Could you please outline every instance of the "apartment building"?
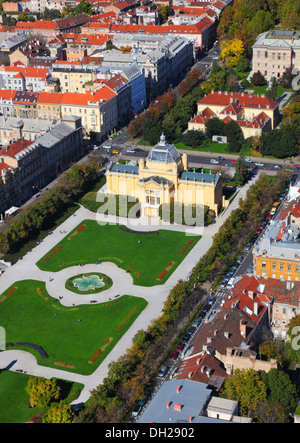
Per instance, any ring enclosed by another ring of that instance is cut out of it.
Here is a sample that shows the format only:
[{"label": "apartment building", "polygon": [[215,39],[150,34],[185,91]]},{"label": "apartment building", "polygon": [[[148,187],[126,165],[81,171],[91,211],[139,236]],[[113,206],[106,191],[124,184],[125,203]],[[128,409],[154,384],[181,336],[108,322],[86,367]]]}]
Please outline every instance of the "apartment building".
[{"label": "apartment building", "polygon": [[190,121],[188,125],[188,130],[201,130],[205,132],[205,123],[211,118],[218,118],[222,120],[226,123],[233,120],[240,126],[245,138],[253,136],[259,136],[264,132],[268,131],[276,127],[279,122],[279,103],[264,95],[254,95],[243,93],[233,93],[212,91],[197,103],[197,114]]},{"label": "apartment building", "polygon": [[6,90],[1,89],[3,90],[0,90],[0,115],[3,116],[13,116],[13,100],[16,94],[16,90],[4,89]]},{"label": "apartment building", "polygon": [[21,138],[9,144],[0,150],[0,213],[2,214],[12,206],[20,206],[31,197],[34,189],[42,187],[46,185],[74,161],[78,160],[82,153],[82,133],[81,120],[79,117],[69,116],[32,141]]},{"label": "apartment building", "polygon": [[84,131],[84,135],[87,136],[93,133],[98,140],[104,139],[112,133],[117,126],[118,121],[117,106],[117,94],[109,88],[103,85],[100,89],[94,92],[93,91],[83,94],[68,92],[64,94],[61,103],[61,114],[63,118],[69,114],[82,117],[82,124]]},{"label": "apartment building", "polygon": [[[146,47],[141,48],[137,47],[133,48],[130,53],[124,53],[115,49],[108,51],[100,52],[103,59],[102,66],[109,68],[112,66],[122,69],[129,67],[134,63],[138,65],[140,69],[144,71],[146,86],[146,91],[147,101],[149,102],[158,95],[162,94],[167,90],[169,86],[175,86],[180,82],[193,62],[193,49],[190,40],[174,37],[171,39],[166,39],[163,45],[157,44],[155,48],[146,49]],[[123,41],[126,45],[128,40],[124,39]]]},{"label": "apartment building", "polygon": [[18,66],[0,66],[0,89],[12,89],[20,91],[28,91],[37,92],[45,90],[45,86],[48,75],[49,76],[47,68],[24,67]]},{"label": "apartment building", "polygon": [[268,81],[273,77],[277,79],[281,77],[287,68],[292,67],[295,74],[300,71],[300,31],[288,30],[271,30],[259,35],[252,49],[253,54],[252,59],[252,74],[259,71]]},{"label": "apartment building", "polygon": [[80,62],[71,62],[67,63],[67,67],[63,67],[61,63],[55,62],[52,68],[52,76],[59,79],[59,83],[61,92],[75,92],[84,93],[86,83],[92,83],[96,78],[96,73],[94,65],[84,67]]},{"label": "apartment building", "polygon": [[17,91],[13,100],[13,115],[16,117],[33,119],[38,118],[37,107],[37,100],[39,96],[39,93],[35,92],[21,91]]},{"label": "apartment building", "polygon": [[48,120],[59,120],[61,117],[61,105],[63,98],[63,94],[59,93],[50,92],[41,92],[37,99],[37,115],[39,119]]},{"label": "apartment building", "polygon": [[62,34],[66,45],[65,53],[66,51],[66,57],[68,61],[81,61],[85,55],[91,55],[94,51],[99,50],[105,49],[107,42],[110,42],[112,37],[111,35],[103,35],[95,34],[97,35],[78,33],[71,33],[67,34]]},{"label": "apartment building", "polygon": [[82,25],[86,24],[90,21],[90,17],[86,14],[80,14],[79,16],[62,19],[54,20],[37,20],[34,22],[26,22],[18,21],[15,27],[15,32],[22,32],[28,35],[37,37],[42,38],[47,41],[52,39],[57,36],[63,33],[70,33],[79,32]]},{"label": "apartment building", "polygon": [[299,196],[297,199],[286,203],[278,216],[275,220],[271,222],[267,230],[257,243],[253,251],[253,255],[254,275],[288,281],[298,282],[300,278],[300,213]]},{"label": "apartment building", "polygon": [[8,145],[20,139],[25,139],[31,141],[33,141],[50,129],[53,124],[53,120],[43,120],[33,119],[14,117],[6,117],[2,116],[0,119],[0,145]]}]

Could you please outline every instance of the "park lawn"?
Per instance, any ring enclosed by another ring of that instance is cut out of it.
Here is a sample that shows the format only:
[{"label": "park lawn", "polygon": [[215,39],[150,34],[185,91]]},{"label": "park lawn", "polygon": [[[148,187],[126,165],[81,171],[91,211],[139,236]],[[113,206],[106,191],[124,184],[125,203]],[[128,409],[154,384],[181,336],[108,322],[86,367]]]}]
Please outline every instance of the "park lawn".
[{"label": "park lawn", "polygon": [[[36,265],[42,270],[56,272],[67,267],[101,261],[111,261],[123,269],[129,271],[133,279],[133,283],[142,286],[151,286],[164,283],[202,236],[188,236],[183,232],[160,230],[153,232],[140,233],[136,231],[127,230],[125,226],[114,224],[99,225],[95,220],[85,220],[41,259]],[[160,276],[168,266],[168,271],[163,276]]]},{"label": "park lawn", "polygon": [[[23,423],[27,422],[35,415],[40,412],[45,413],[47,409],[28,408],[29,398],[25,390],[30,376],[26,374],[18,373],[6,370],[0,370],[0,423],[4,424],[11,423]],[[68,404],[77,398],[83,386],[77,383],[60,380],[57,383],[62,387],[60,399],[64,400]]]},{"label": "park lawn", "polygon": [[[147,302],[141,298],[125,295],[108,302],[100,304],[83,305],[72,307],[63,307],[58,300],[51,298],[46,290],[45,283],[33,280],[25,280],[17,282],[0,296],[1,326],[5,328],[7,349],[19,349],[30,352],[36,357],[38,364],[62,370],[70,371],[86,375],[91,374],[109,353],[123,335],[146,306]],[[16,342],[24,342],[39,345],[46,353],[49,358],[42,358],[36,350],[26,346],[16,345]],[[99,355],[92,363],[90,361],[101,348]],[[7,345],[10,343],[14,344],[14,346]]]}]

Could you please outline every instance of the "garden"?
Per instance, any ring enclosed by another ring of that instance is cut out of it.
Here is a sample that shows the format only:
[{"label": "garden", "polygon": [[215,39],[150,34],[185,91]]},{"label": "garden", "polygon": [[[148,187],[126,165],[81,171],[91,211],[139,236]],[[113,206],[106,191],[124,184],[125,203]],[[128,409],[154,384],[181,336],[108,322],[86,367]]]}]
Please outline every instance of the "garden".
[{"label": "garden", "polygon": [[1,324],[6,330],[6,350],[19,349],[32,353],[36,358],[38,364],[79,373],[85,375],[93,373],[146,306],[147,302],[141,298],[124,295],[102,304],[84,305],[68,307],[62,306],[59,301],[49,296],[44,282],[32,280],[18,281],[0,296],[1,310]]},{"label": "garden", "polygon": [[[42,270],[56,272],[71,266],[104,262],[112,262],[132,275],[134,285],[151,286],[164,283],[201,238],[200,236],[193,236],[193,242],[181,253],[182,249],[189,239],[184,232],[180,232],[164,230],[145,232],[134,231],[120,225],[114,224],[99,225],[96,221],[86,220],[77,227],[39,261],[36,265]],[[158,278],[167,267],[168,269],[162,278]],[[172,261],[172,267],[168,266]]]}]

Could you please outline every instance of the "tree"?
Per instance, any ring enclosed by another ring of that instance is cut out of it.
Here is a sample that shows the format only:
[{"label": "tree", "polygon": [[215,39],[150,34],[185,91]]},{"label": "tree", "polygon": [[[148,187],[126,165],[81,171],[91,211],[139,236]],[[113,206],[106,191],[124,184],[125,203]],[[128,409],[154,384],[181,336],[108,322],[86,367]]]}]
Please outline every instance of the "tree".
[{"label": "tree", "polygon": [[92,15],[93,11],[93,7],[91,3],[89,1],[85,0],[81,0],[79,4],[75,7],[74,12],[74,14],[75,16],[81,14],[86,13],[84,14]]},{"label": "tree", "polygon": [[42,419],[42,423],[64,423],[64,424],[73,422],[74,415],[72,411],[71,406],[67,404],[63,401],[58,402],[60,403],[55,403],[51,405],[48,411],[43,415]]},{"label": "tree", "polygon": [[193,148],[196,148],[201,145],[205,138],[205,133],[204,135],[203,131],[195,130],[189,130],[183,135],[182,140],[182,141],[185,145],[190,146]]},{"label": "tree", "polygon": [[240,152],[242,148],[242,143],[244,143],[244,137],[241,129],[237,123],[235,121],[231,120],[230,122],[225,125],[225,135],[227,136],[228,144],[228,150],[231,152]]},{"label": "tree", "polygon": [[253,86],[262,86],[266,84],[267,82],[263,75],[262,75],[260,71],[256,71],[258,72],[254,73],[251,79],[251,82]]},{"label": "tree", "polygon": [[292,70],[293,70],[292,66],[288,66],[282,75],[279,80],[279,84],[285,88],[289,89],[292,87],[292,83],[293,79],[297,76],[294,74],[292,74]]},{"label": "tree", "polygon": [[211,140],[214,135],[226,136],[226,127],[225,123],[217,118],[213,118],[208,120],[205,124],[205,128],[206,128],[205,132],[208,139]]},{"label": "tree", "polygon": [[35,405],[39,407],[44,407],[49,405],[52,401],[58,400],[60,393],[60,388],[57,384],[55,380],[48,379],[41,377],[30,377],[26,388],[26,392],[30,398],[30,403],[33,407]]},{"label": "tree", "polygon": [[277,98],[277,82],[275,77],[273,77],[270,82],[270,85],[266,92],[266,95],[274,100],[278,99]]},{"label": "tree", "polygon": [[227,41],[222,41],[220,46],[221,48],[221,53],[220,58],[225,61],[225,64],[229,66],[236,67],[239,58],[245,54],[244,44],[243,44],[242,40],[236,39],[235,37],[235,39]]},{"label": "tree", "polygon": [[267,391],[265,383],[260,378],[258,374],[253,369],[245,370],[236,369],[232,377],[226,379],[223,392],[221,394],[223,398],[234,400],[239,402],[239,408],[241,416],[256,416],[256,411],[258,404],[267,399]]},{"label": "tree", "polygon": [[249,180],[250,174],[248,164],[245,160],[244,154],[242,153],[241,153],[236,163],[235,178],[239,186],[244,186],[247,181]]},{"label": "tree", "polygon": [[287,0],[283,2],[282,2],[280,7],[279,10],[279,16],[282,28],[282,29],[295,30],[299,30],[300,28],[300,1],[298,0]]},{"label": "tree", "polygon": [[267,396],[268,400],[272,403],[280,403],[284,408],[287,414],[294,411],[296,408],[298,403],[297,392],[296,386],[292,383],[289,377],[286,373],[281,370],[271,369],[268,373],[264,372],[265,371],[260,372],[260,378],[265,384],[267,388]]}]

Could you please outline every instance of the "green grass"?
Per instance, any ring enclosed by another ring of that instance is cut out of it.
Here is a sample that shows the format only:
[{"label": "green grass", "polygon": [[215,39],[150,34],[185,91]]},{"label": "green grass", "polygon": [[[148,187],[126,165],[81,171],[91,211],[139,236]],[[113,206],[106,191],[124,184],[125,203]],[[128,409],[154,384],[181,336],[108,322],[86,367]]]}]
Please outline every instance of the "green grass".
[{"label": "green grass", "polygon": [[[123,269],[129,271],[135,284],[142,286],[151,286],[161,284],[165,282],[201,237],[196,235],[192,237],[193,241],[185,250],[181,251],[187,243],[191,237],[186,236],[184,232],[161,230],[151,233],[125,232],[126,227],[114,224],[99,225],[96,221],[84,220],[80,226],[86,226],[79,233],[76,228],[41,259],[36,265],[42,270],[56,272],[68,267],[77,265],[81,263],[94,263],[98,261],[108,261],[116,264]],[[157,279],[164,270],[172,262],[174,263],[163,278]]]},{"label": "green grass", "polygon": [[[1,325],[6,330],[6,343],[27,342],[40,346],[48,354],[48,358],[42,358],[37,351],[25,346],[15,345],[6,349],[20,349],[32,353],[37,359],[38,364],[87,375],[92,373],[109,353],[123,335],[146,306],[147,302],[141,298],[125,295],[110,302],[99,304],[82,305],[73,307],[64,307],[57,300],[50,297],[45,288],[45,283],[33,280],[18,281],[0,296],[1,308]],[[90,361],[95,354],[102,347],[102,354],[92,363]],[[105,343],[109,338],[109,344]]]},{"label": "green grass", "polygon": [[[0,423],[4,424],[9,423],[24,423],[28,421],[39,412],[43,413],[48,409],[42,410],[35,408],[28,408],[29,398],[25,391],[30,375],[18,373],[4,370],[0,372]],[[66,403],[70,403],[77,398],[83,386],[79,384],[61,380],[57,381],[61,388],[61,397]]]}]

